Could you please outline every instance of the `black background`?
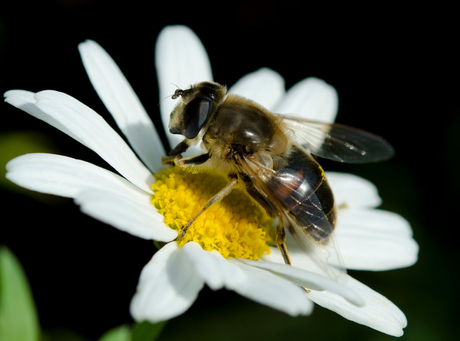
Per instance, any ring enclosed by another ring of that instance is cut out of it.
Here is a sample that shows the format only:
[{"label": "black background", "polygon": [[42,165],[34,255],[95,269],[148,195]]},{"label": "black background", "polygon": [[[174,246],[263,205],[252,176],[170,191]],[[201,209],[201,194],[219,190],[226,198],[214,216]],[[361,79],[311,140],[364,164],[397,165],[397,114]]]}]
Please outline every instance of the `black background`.
[{"label": "black background", "polygon": [[[398,154],[390,161],[374,165],[340,165],[325,161],[324,169],[355,173],[375,183],[384,202],[381,208],[397,212],[410,221],[421,248],[419,262],[411,268],[381,273],[352,272],[352,275],[389,298],[405,312],[409,322],[404,339],[409,340],[445,340],[454,338],[456,304],[459,300],[456,278],[458,255],[456,237],[459,181],[458,132],[460,126],[458,30],[458,21],[451,8],[391,6],[383,3],[369,7],[315,8],[310,3],[295,1],[173,2],[154,4],[135,0],[121,3],[106,0],[12,1],[0,9],[0,90],[21,89],[36,91],[51,89],[62,91],[80,100],[104,116],[111,125],[116,126],[87,79],[76,46],[87,38],[97,41],[117,62],[160,131],[157,82],[154,64],[154,43],[159,32],[165,25],[184,24],[193,29],[205,45],[211,61],[215,81],[231,85],[242,76],[263,66],[272,68],[285,78],[287,88],[309,75],[322,78],[338,90],[340,107],[337,122],[359,127],[383,136],[393,144]],[[18,256],[29,278],[43,328],[51,333],[60,328],[70,329],[92,341],[108,329],[132,321],[128,309],[141,270],[155,251],[152,243],[133,237],[83,215],[70,199],[60,199],[2,188],[3,223],[0,231],[0,244],[5,244]],[[240,340],[292,338],[362,340],[386,340],[390,337],[350,322],[318,306],[311,317],[294,318],[254,303],[231,292],[204,289],[189,312],[168,323],[160,339]],[[43,134],[56,153],[86,160],[107,167],[95,154],[55,129],[6,104],[1,104],[1,135],[27,131]]]}]

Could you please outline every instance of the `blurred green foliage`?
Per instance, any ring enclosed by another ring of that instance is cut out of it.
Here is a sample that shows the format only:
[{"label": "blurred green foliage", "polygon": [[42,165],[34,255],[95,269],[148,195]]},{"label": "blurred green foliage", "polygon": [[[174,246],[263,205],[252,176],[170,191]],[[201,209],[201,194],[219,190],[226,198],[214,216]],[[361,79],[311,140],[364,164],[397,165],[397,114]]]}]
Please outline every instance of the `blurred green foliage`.
[{"label": "blurred green foliage", "polygon": [[[18,259],[6,246],[0,246],[0,341],[83,341],[87,340],[73,331],[63,329],[59,329],[51,331],[45,331],[42,336],[37,312],[31,290],[28,283],[27,278]],[[97,341],[155,341],[160,334],[166,322],[154,324],[144,322],[135,324],[133,329],[128,325],[123,325],[110,329],[101,336]],[[93,323],[91,320],[87,323]]]},{"label": "blurred green foliage", "polygon": [[39,341],[40,337],[40,330],[37,312],[35,306],[31,291],[26,277],[18,260],[8,248],[1,246],[0,249],[0,341]]},{"label": "blurred green foliage", "polygon": [[129,341],[130,339],[131,333],[131,329],[130,327],[126,325],[122,325],[114,328],[108,331],[102,336],[97,340],[100,341]]},{"label": "blurred green foliage", "polygon": [[57,149],[51,140],[44,134],[38,131],[12,131],[10,132],[4,132],[0,133],[0,188],[5,190],[12,191],[31,196],[39,200],[50,201],[55,201],[56,197],[49,196],[27,190],[12,183],[5,177],[6,171],[6,165],[9,161],[18,156],[29,153],[56,153]]},{"label": "blurred green foliage", "polygon": [[130,341],[153,341],[157,339],[167,322],[161,322],[154,324],[144,321],[146,322],[136,323],[133,329],[132,340]]}]

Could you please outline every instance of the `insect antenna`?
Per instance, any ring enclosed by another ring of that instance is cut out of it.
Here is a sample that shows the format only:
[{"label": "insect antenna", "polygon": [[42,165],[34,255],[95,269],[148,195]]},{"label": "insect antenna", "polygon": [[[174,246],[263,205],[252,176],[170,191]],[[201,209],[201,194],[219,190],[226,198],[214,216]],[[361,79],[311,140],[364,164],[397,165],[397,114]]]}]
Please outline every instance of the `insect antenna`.
[{"label": "insect antenna", "polygon": [[[167,96],[161,99],[157,104],[158,107],[162,101],[168,98],[171,98],[176,99],[172,97],[176,94],[174,93],[172,94]],[[178,85],[177,85],[173,83],[170,84],[174,85],[177,89],[179,89]]]}]

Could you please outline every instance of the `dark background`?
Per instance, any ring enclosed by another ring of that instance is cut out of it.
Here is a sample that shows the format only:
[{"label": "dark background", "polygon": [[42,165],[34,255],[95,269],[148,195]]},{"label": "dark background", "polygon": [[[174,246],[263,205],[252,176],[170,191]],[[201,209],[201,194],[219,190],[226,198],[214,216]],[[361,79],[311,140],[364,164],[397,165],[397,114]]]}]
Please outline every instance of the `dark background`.
[{"label": "dark background", "polygon": [[[411,268],[378,273],[352,272],[353,276],[389,298],[405,312],[409,322],[404,340],[454,340],[459,297],[456,275],[458,270],[457,221],[459,180],[458,133],[460,127],[458,23],[452,8],[434,7],[406,7],[376,4],[370,7],[316,8],[304,1],[234,1],[223,6],[221,2],[182,2],[154,3],[134,0],[120,4],[107,0],[13,1],[0,7],[0,90],[21,89],[36,91],[51,89],[62,91],[80,100],[102,115],[114,126],[113,121],[90,84],[77,51],[77,44],[86,39],[96,40],[115,59],[160,130],[157,81],[154,65],[154,44],[159,31],[167,24],[183,24],[192,28],[204,43],[211,60],[215,81],[231,85],[242,76],[263,66],[272,68],[284,77],[288,88],[305,77],[316,76],[333,85],[339,93],[340,107],[337,122],[359,127],[383,136],[393,144],[397,153],[391,161],[374,165],[341,165],[324,161],[324,169],[354,173],[375,182],[384,201],[381,208],[397,212],[410,221],[421,249],[418,263]],[[155,251],[152,243],[133,237],[83,215],[70,199],[61,199],[20,190],[1,180],[3,222],[0,231],[0,242],[12,249],[22,263],[30,281],[43,328],[51,334],[62,328],[71,330],[92,341],[108,329],[131,321],[128,309],[141,270]],[[198,339],[203,340],[274,340],[298,337],[313,340],[388,340],[392,338],[353,323],[318,306],[310,317],[292,318],[224,290],[216,292],[204,288],[191,310],[167,324],[160,340]],[[55,129],[6,104],[1,104],[1,141],[13,141],[18,135],[32,140],[22,148],[1,147],[2,163],[16,155],[39,150],[37,140],[50,151],[107,166],[95,154]]]}]

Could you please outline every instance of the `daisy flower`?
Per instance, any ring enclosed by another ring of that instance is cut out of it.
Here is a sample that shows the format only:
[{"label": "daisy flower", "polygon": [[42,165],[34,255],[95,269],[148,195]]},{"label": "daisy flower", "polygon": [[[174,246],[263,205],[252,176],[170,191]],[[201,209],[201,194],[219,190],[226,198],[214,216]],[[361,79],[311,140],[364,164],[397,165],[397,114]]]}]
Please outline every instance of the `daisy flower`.
[{"label": "daisy flower", "polygon": [[[347,275],[346,281],[339,283],[322,275],[311,261],[289,237],[287,242],[293,266],[285,265],[272,239],[270,232],[273,221],[237,189],[199,218],[192,226],[189,240],[177,242],[178,231],[210,197],[226,184],[218,173],[194,174],[185,172],[176,167],[162,170],[161,158],[166,153],[150,119],[128,82],[110,56],[93,40],[78,45],[84,66],[95,89],[128,141],[131,147],[93,110],[69,95],[51,90],[34,93],[15,89],[4,94],[6,102],[50,124],[99,154],[118,174],[83,161],[53,154],[27,154],[14,159],[7,164],[7,178],[19,185],[35,191],[72,198],[84,213],[135,236],[164,243],[143,270],[130,309],[134,320],[156,322],[172,318],[186,311],[193,303],[204,284],[215,290],[226,288],[255,301],[294,316],[310,314],[315,303],[336,312],[348,319],[394,336],[401,336],[407,323],[405,315],[388,299]],[[418,249],[408,222],[396,213],[375,209],[381,203],[375,186],[367,180],[349,174],[328,173],[327,177],[335,195],[338,212],[336,238],[346,269],[385,270],[409,266],[416,262]],[[263,68],[240,79],[229,91],[250,98],[276,113],[289,113],[328,122],[334,121],[338,106],[337,94],[333,87],[316,78],[307,78],[285,92],[283,78],[274,71]],[[213,79],[206,51],[194,33],[185,26],[170,26],[161,31],[156,46],[156,64],[162,101],[160,107],[163,123],[166,128],[174,102],[170,97],[176,88],[187,88],[192,84]],[[172,146],[180,142],[180,138],[165,131]],[[189,155],[197,154],[197,150],[190,147]],[[309,289],[308,294],[301,287]]]}]

